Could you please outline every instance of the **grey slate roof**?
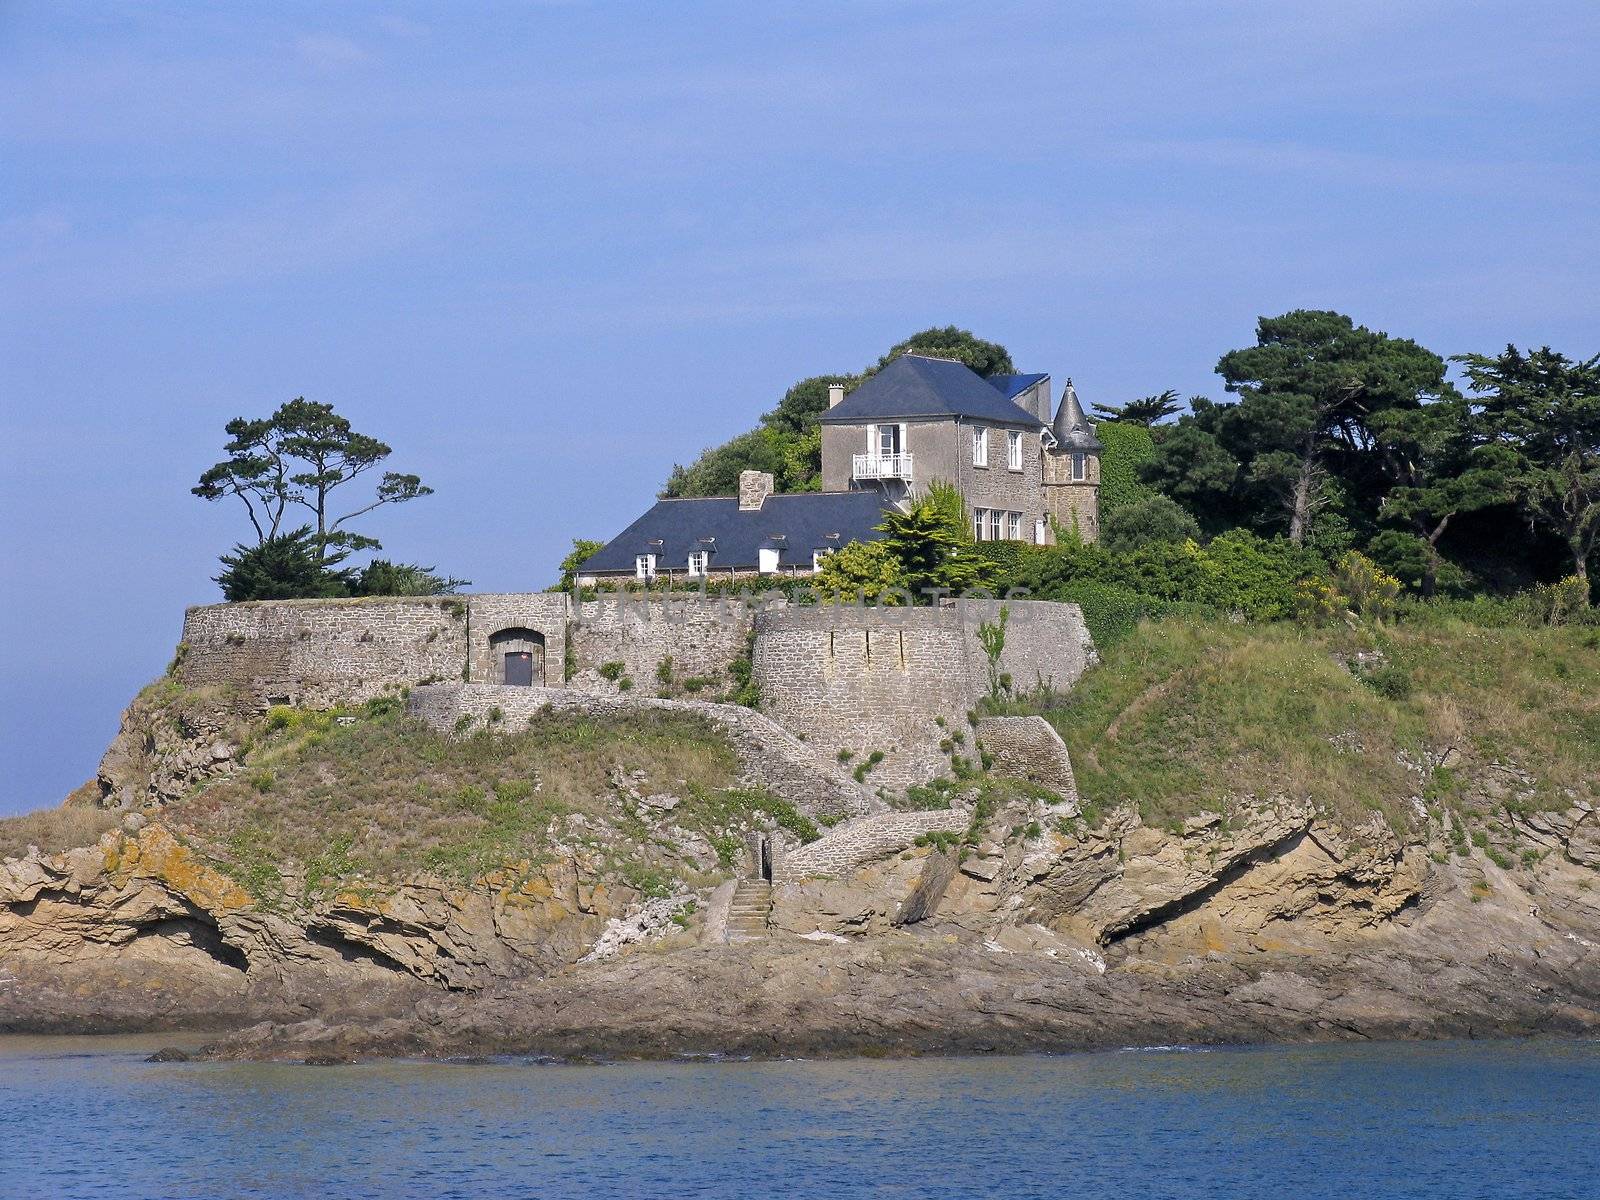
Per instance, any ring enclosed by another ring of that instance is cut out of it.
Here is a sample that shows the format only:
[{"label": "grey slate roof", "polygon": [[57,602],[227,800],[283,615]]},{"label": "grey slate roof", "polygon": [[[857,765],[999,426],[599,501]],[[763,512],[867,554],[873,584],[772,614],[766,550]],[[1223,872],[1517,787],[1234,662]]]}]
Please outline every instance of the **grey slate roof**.
[{"label": "grey slate roof", "polygon": [[882,536],[874,528],[883,521],[883,495],[875,491],[773,494],[759,510],[741,510],[736,497],[662,499],[581,565],[578,574],[634,573],[637,554],[656,553],[658,570],[684,571],[691,551],[711,550],[711,570],[758,570],[760,548],[778,546],[780,567],[811,569],[814,550],[839,548],[849,542],[875,540]]},{"label": "grey slate roof", "polygon": [[1008,399],[1013,399],[1048,377],[1048,373],[1027,373],[1025,374],[995,375],[984,377],[984,382],[997,390]]},{"label": "grey slate roof", "polygon": [[1094,433],[1092,424],[1086,418],[1073,385],[1069,378],[1051,427],[1058,452],[1080,451],[1087,452],[1098,452],[1103,448]]},{"label": "grey slate roof", "polygon": [[962,363],[904,353],[861,384],[840,403],[819,418],[824,423],[854,424],[922,417],[961,417],[1038,428],[1040,421]]}]

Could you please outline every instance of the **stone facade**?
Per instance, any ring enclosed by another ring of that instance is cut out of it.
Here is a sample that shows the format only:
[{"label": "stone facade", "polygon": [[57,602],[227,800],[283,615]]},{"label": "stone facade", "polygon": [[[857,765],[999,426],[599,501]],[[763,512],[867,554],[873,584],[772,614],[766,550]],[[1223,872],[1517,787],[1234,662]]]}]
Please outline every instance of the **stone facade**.
[{"label": "stone facade", "polygon": [[1074,479],[1074,456],[1070,454],[1046,454],[1043,459],[1043,494],[1047,514],[1064,530],[1076,529],[1083,540],[1093,542],[1099,539],[1099,491],[1101,471],[1099,454],[1083,454],[1083,479]]}]

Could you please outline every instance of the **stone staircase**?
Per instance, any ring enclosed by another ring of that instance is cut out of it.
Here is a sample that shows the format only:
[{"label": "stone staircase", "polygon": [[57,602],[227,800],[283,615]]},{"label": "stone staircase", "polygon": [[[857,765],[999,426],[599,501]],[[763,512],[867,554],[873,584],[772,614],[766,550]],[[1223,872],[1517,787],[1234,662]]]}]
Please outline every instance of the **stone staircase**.
[{"label": "stone staircase", "polygon": [[731,900],[727,924],[727,942],[734,943],[758,940],[767,936],[769,919],[772,911],[772,883],[762,880],[743,879],[739,881]]}]

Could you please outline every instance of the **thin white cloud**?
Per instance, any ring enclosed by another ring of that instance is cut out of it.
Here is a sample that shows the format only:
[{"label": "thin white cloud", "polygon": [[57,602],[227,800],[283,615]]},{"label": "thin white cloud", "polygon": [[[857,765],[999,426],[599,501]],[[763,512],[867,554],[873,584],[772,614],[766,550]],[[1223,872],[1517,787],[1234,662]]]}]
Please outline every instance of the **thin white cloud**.
[{"label": "thin white cloud", "polygon": [[332,71],[365,64],[373,60],[371,53],[352,39],[332,34],[310,34],[297,37],[294,42],[294,50],[298,57],[319,70]]}]

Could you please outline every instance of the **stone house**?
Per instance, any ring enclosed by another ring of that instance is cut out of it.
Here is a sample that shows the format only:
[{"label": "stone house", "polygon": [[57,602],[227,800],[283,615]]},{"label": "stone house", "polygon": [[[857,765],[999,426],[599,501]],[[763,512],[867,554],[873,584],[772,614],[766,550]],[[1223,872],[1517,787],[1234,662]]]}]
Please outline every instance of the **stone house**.
[{"label": "stone house", "polygon": [[1098,536],[1099,445],[1070,380],[1052,416],[1051,379],[1047,373],[981,377],[959,361],[905,353],[846,395],[841,384],[830,389],[829,410],[821,416],[822,491],[777,495],[770,473],[742,472],[738,497],[661,500],[580,567],[582,578],[694,579],[714,574],[810,574],[829,552],[852,541],[874,539],[885,508],[913,503],[935,479],[955,485],[966,499],[976,539],[1053,543],[1055,527],[1074,528],[1088,541]]}]

